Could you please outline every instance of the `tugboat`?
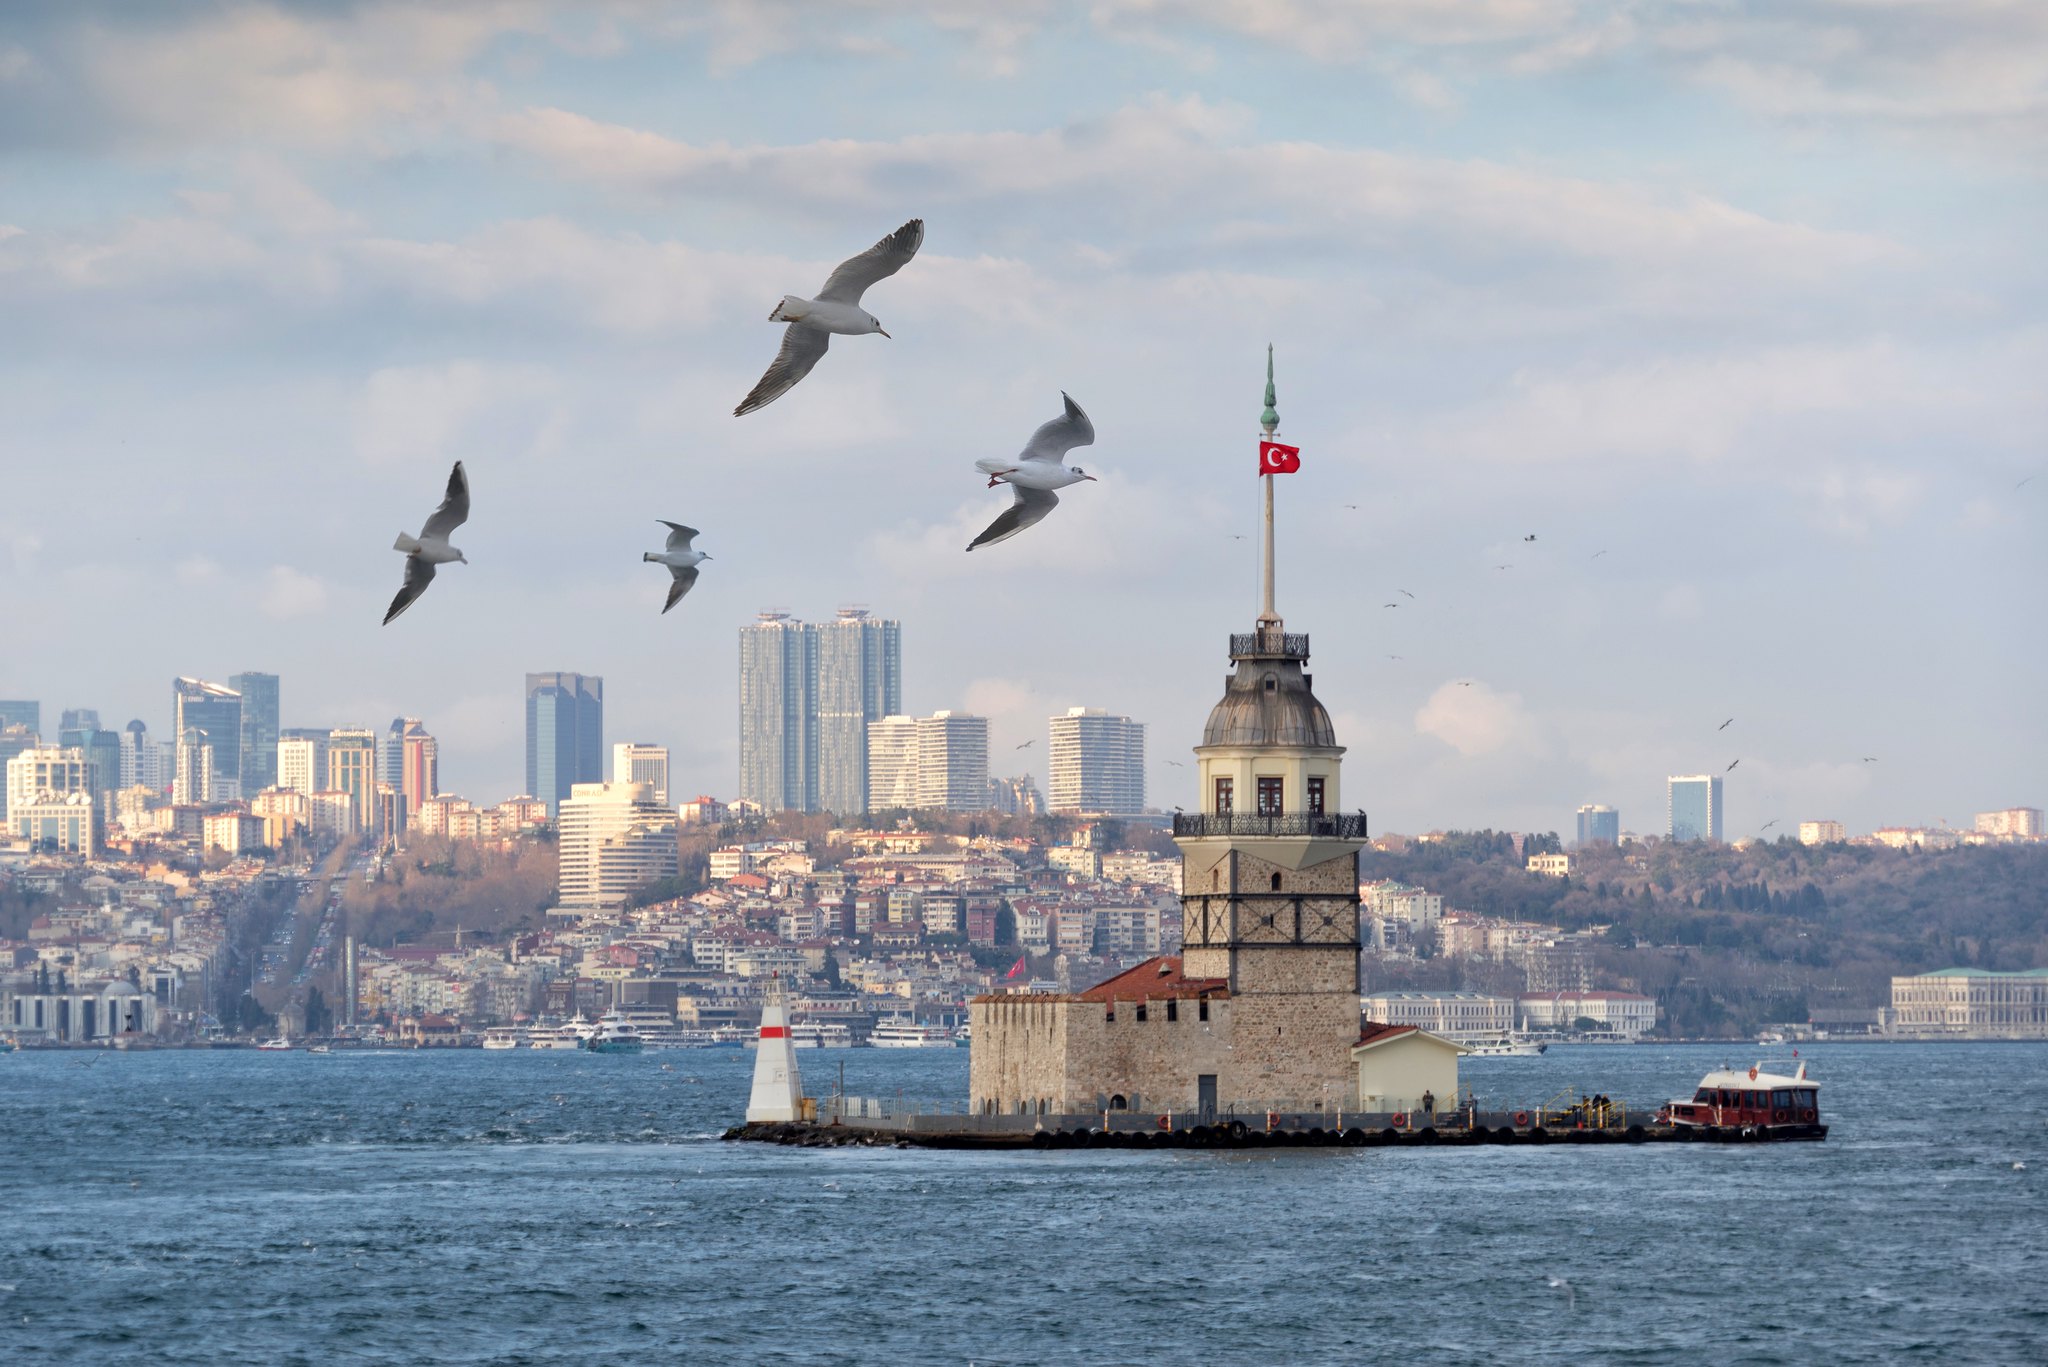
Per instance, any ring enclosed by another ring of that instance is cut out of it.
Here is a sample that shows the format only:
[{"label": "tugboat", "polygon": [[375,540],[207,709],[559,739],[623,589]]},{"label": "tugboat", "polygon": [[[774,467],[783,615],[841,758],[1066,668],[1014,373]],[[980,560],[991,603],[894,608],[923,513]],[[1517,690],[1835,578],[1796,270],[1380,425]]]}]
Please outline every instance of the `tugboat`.
[{"label": "tugboat", "polygon": [[1791,1076],[1767,1071],[1761,1061],[1746,1070],[1724,1069],[1707,1072],[1690,1100],[1671,1100],[1658,1113],[1657,1122],[1681,1130],[1736,1133],[1748,1138],[1776,1140],[1825,1138],[1829,1128],[1821,1122],[1817,1100],[1818,1083],[1809,1079],[1804,1061]]}]

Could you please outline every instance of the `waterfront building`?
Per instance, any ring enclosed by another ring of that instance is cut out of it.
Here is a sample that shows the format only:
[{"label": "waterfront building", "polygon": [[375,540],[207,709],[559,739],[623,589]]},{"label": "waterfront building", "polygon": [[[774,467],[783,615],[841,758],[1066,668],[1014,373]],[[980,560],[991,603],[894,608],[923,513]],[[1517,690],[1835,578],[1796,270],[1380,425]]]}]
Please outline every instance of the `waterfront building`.
[{"label": "waterfront building", "polygon": [[2044,836],[2043,812],[2039,808],[2015,807],[1997,811],[1976,813],[1974,827],[1978,833],[2004,838],[2023,839],[2038,839]]},{"label": "waterfront building", "polygon": [[1534,1031],[1578,1032],[1596,1031],[1634,1041],[1654,1029],[1657,1016],[1656,1002],[1650,997],[1625,991],[1579,991],[1521,993],[1514,1002],[1524,1030]]},{"label": "waterfront building", "polygon": [[864,607],[841,607],[833,621],[808,627],[815,670],[814,690],[815,807],[846,815],[870,810],[867,741],[869,724],[902,711],[900,622],[873,617]]},{"label": "waterfront building", "polygon": [[1847,838],[1846,829],[1842,822],[1831,820],[1801,821],[1798,828],[1798,838],[1803,845],[1815,845],[1846,842]]},{"label": "waterfront building", "polygon": [[245,672],[230,676],[229,686],[241,695],[239,780],[242,794],[259,792],[276,784],[277,745],[280,735],[280,688],[278,675],[258,672]]},{"label": "waterfront building", "polygon": [[[207,786],[195,801],[233,801],[241,797],[242,698],[239,692],[228,686],[182,676],[174,680],[173,733],[183,744],[196,731],[199,744],[206,749]],[[190,792],[199,765],[196,757],[178,774],[178,782]]]},{"label": "waterfront building", "polygon": [[1958,967],[1891,978],[1891,1028],[1900,1035],[1963,1039],[2048,1039],[2048,969],[2039,968],[2018,972],[2000,972]]},{"label": "waterfront building", "polygon": [[65,1044],[105,1043],[122,1036],[154,1034],[158,1026],[156,997],[150,992],[121,978],[108,981],[78,984],[63,991],[10,991],[0,1001],[0,1030],[21,1040]]},{"label": "waterfront building", "polygon": [[1671,776],[1667,782],[1668,821],[1667,834],[1672,841],[1721,841],[1723,837],[1723,778],[1718,775]]},{"label": "waterfront building", "polygon": [[918,807],[925,810],[984,811],[988,794],[988,719],[946,709],[917,720]]},{"label": "waterfront building", "polygon": [[[1360,1040],[1358,851],[1365,843],[1365,817],[1341,815],[1341,747],[1307,674],[1309,638],[1287,632],[1274,603],[1273,475],[1267,475],[1264,596],[1254,631],[1229,638],[1233,670],[1195,748],[1201,810],[1174,817],[1173,836],[1182,853],[1183,953],[1152,959],[1080,993],[1019,993],[982,996],[973,1001],[970,1095],[981,1114],[1097,1113],[1103,1110],[1178,1111],[1207,1121],[1226,1111],[1321,1110],[1354,1102],[1358,1085],[1352,1049]],[[1270,363],[1263,427],[1270,441],[1277,427]]]},{"label": "waterfront building", "polygon": [[1602,804],[1586,804],[1577,809],[1577,845],[1584,846],[1600,843],[1618,845],[1620,840],[1620,827],[1618,810]]},{"label": "waterfront building", "polygon": [[329,732],[324,731],[288,733],[279,740],[277,760],[277,786],[308,794],[327,788],[326,761]]},{"label": "waterfront building", "polygon": [[650,783],[597,783],[575,785],[559,810],[559,886],[557,904],[563,910],[600,910],[623,906],[635,892],[651,881],[674,876],[678,872],[677,817],[664,803],[657,802]]},{"label": "waterfront building", "polygon": [[551,819],[559,814],[560,805],[576,784],[603,782],[603,680],[599,677],[560,671],[525,675],[526,790],[546,803]]},{"label": "waterfront building", "polygon": [[618,783],[646,783],[652,787],[656,801],[664,806],[669,804],[669,752],[666,747],[643,742],[618,742],[613,745],[611,781]]},{"label": "waterfront building", "polygon": [[1104,708],[1073,707],[1049,720],[1047,810],[1057,813],[1139,814],[1145,809],[1145,727],[1127,717],[1112,715]]},{"label": "waterfront building", "polygon": [[742,800],[759,804],[764,811],[815,811],[817,778],[814,638],[802,622],[783,612],[765,611],[739,634],[739,795]]},{"label": "waterfront building", "polygon": [[1515,999],[1507,997],[1464,991],[1392,991],[1367,994],[1361,1000],[1366,1019],[1391,1025],[1413,1027],[1448,1039],[1502,1036],[1515,1028]]},{"label": "waterfront building", "polygon": [[377,736],[372,730],[365,728],[343,728],[330,731],[328,740],[326,790],[349,793],[354,811],[354,826],[359,832],[377,829],[380,814],[377,805]]},{"label": "waterfront building", "polygon": [[40,741],[40,702],[33,700],[0,700],[0,732],[12,726],[22,726]]}]

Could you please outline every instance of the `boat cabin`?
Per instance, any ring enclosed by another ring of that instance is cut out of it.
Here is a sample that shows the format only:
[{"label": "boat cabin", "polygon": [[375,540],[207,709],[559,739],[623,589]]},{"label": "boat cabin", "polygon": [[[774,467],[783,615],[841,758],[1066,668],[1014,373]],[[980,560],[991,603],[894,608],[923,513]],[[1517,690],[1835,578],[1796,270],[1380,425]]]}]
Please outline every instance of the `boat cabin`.
[{"label": "boat cabin", "polygon": [[1819,1084],[1807,1078],[1804,1062],[1793,1075],[1768,1072],[1760,1062],[1746,1070],[1723,1069],[1707,1073],[1690,1101],[1674,1100],[1667,1104],[1668,1122],[1677,1126],[1732,1128],[1762,1128],[1819,1124],[1817,1093]]}]

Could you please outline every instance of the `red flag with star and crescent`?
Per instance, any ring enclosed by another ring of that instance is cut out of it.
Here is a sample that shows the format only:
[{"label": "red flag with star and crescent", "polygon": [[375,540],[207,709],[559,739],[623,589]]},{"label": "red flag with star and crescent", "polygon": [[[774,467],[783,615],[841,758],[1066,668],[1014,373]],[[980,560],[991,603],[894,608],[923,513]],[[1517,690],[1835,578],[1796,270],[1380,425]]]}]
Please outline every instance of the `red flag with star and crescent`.
[{"label": "red flag with star and crescent", "polygon": [[1005,976],[1006,980],[1015,978],[1025,971],[1027,964],[1027,957],[1021,956]]},{"label": "red flag with star and crescent", "polygon": [[1298,447],[1263,440],[1259,445],[1260,475],[1298,472],[1301,464]]}]

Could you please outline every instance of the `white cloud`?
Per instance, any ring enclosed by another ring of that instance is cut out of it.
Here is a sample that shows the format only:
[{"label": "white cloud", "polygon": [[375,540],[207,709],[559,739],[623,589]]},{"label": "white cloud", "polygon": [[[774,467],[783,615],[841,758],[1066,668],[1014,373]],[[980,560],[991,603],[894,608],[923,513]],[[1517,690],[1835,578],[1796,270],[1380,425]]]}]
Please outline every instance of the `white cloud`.
[{"label": "white cloud", "polygon": [[363,459],[374,464],[453,462],[462,452],[490,442],[522,452],[542,443],[553,424],[557,401],[553,371],[534,365],[497,365],[461,359],[438,365],[381,368],[368,377],[358,409],[355,446]]},{"label": "white cloud", "polygon": [[328,596],[326,587],[319,579],[284,565],[276,565],[269,570],[259,600],[259,607],[266,616],[279,620],[318,615],[326,610]]},{"label": "white cloud", "polygon": [[1417,733],[1438,739],[1468,758],[1507,753],[1525,753],[1541,748],[1533,720],[1518,693],[1497,691],[1481,681],[1450,681],[1438,687],[1413,717]]}]

